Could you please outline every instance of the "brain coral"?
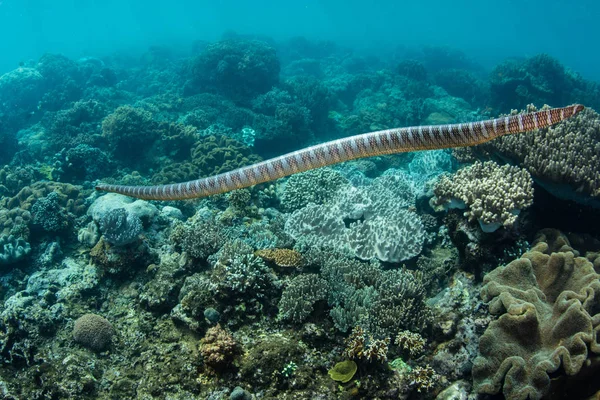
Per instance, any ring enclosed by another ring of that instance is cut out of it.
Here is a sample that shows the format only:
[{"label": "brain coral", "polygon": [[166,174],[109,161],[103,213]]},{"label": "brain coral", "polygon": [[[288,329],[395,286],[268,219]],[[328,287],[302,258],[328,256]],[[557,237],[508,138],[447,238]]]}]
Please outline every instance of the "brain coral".
[{"label": "brain coral", "polygon": [[76,320],[73,329],[73,337],[76,342],[95,351],[102,351],[106,349],[111,342],[114,331],[112,324],[106,319],[96,314],[85,314]]},{"label": "brain coral", "polygon": [[600,277],[586,258],[578,257],[578,252],[572,249],[568,240],[554,230],[543,230],[538,236],[533,248],[518,259],[504,267],[500,267],[485,276],[482,298],[489,303],[490,312],[500,317],[491,323],[480,340],[480,354],[474,362],[473,375],[476,390],[480,393],[495,394],[501,392],[509,400],[539,400],[549,392],[551,375],[563,375],[572,376],[578,374],[591,352],[596,354],[600,353],[598,338],[600,316],[597,312],[600,301]]}]

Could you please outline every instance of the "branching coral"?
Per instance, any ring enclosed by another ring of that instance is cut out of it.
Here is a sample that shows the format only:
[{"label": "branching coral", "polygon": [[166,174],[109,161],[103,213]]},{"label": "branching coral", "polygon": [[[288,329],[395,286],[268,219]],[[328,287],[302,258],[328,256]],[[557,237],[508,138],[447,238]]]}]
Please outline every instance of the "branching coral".
[{"label": "branching coral", "polygon": [[406,351],[411,357],[418,355],[422,352],[425,346],[425,340],[420,334],[416,333],[406,330],[399,332],[395,339],[394,343],[399,346],[402,350]]},{"label": "branching coral", "polygon": [[489,303],[490,312],[500,317],[491,323],[480,340],[480,354],[473,365],[473,374],[476,390],[480,393],[496,394],[501,391],[508,400],[540,399],[549,393],[551,376],[565,374],[569,376],[577,375],[591,355],[600,353],[599,335],[600,277],[586,258],[576,256],[567,239],[554,231],[546,230],[541,232],[532,249],[521,257],[504,267],[500,267],[485,276],[482,298]]},{"label": "branching coral", "polygon": [[237,344],[231,334],[217,324],[216,326],[208,329],[200,344],[200,352],[206,365],[215,371],[221,371],[230,365],[237,352]]},{"label": "branching coral", "polygon": [[348,184],[348,180],[343,177],[341,173],[330,168],[321,168],[293,175],[286,182],[281,198],[281,203],[285,210],[290,211],[294,211],[303,207],[311,203],[320,204],[324,204],[333,199],[336,195],[338,191]]},{"label": "branching coral", "polygon": [[376,339],[371,335],[367,333],[360,327],[355,327],[346,342],[346,348],[343,354],[349,358],[363,359],[369,362],[375,361],[382,362],[387,362],[387,353],[390,340],[389,338],[381,339]]},{"label": "branching coral", "polygon": [[530,206],[533,202],[533,181],[527,171],[514,166],[505,165],[501,166],[491,161],[483,163],[479,162],[462,169],[452,176],[443,176],[436,185],[434,191],[435,197],[430,201],[435,208],[467,208],[465,215],[471,220],[477,220],[484,232],[492,232],[503,226],[510,227],[514,224],[521,210]]},{"label": "branching coral", "polygon": [[[507,136],[483,146],[487,150],[499,154],[525,168],[546,188],[559,197],[570,198],[584,202],[590,197],[596,200],[600,199],[600,115],[591,109],[587,109],[575,117],[556,126],[541,130],[537,130],[527,135],[517,135]],[[529,111],[535,110],[531,105]]]},{"label": "branching coral", "polygon": [[298,323],[304,321],[313,311],[314,303],[326,299],[328,286],[327,282],[321,278],[316,274],[304,274],[296,277],[291,281],[286,289],[284,289],[279,305],[279,318],[283,320],[287,320]]}]

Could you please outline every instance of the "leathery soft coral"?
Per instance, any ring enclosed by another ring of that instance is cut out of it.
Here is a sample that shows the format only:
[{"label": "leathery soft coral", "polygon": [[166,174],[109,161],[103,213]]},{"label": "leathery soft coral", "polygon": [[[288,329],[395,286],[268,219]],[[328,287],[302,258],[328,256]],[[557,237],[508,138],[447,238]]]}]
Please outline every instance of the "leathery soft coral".
[{"label": "leathery soft coral", "polygon": [[599,335],[600,321],[599,307],[600,277],[589,260],[578,256],[578,252],[571,247],[569,241],[557,231],[545,230],[540,233],[532,249],[520,258],[503,267],[499,267],[485,276],[481,294],[484,301],[489,302],[489,312],[500,316],[497,320],[491,322],[480,341],[480,353],[474,362],[473,375],[476,392],[495,395],[500,392],[509,400],[541,399],[548,394],[552,378],[577,375],[589,358],[600,353]]}]

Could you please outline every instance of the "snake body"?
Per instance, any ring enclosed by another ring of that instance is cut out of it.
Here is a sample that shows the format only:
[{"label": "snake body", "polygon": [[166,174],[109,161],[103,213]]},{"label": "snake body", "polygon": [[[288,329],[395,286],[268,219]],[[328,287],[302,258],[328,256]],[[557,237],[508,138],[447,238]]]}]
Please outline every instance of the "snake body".
[{"label": "snake body", "polygon": [[526,132],[551,126],[575,115],[585,108],[578,104],[570,106],[476,122],[446,125],[424,126],[389,129],[362,134],[319,144],[251,165],[213,176],[186,182],[154,186],[129,186],[105,184],[101,183],[96,186],[97,190],[117,193],[141,199],[164,200],[180,200],[205,197],[238,189],[273,180],[293,174],[354,159],[395,153],[469,146],[480,144],[504,135]]}]

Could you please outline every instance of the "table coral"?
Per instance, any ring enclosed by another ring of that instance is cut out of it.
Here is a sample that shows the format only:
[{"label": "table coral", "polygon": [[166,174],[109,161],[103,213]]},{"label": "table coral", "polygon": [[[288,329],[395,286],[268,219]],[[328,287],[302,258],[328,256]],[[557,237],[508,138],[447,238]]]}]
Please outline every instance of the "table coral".
[{"label": "table coral", "polygon": [[[497,268],[485,277],[482,298],[489,303],[490,312],[500,317],[491,323],[480,340],[480,354],[473,365],[473,376],[476,390],[480,393],[495,394],[501,391],[508,400],[540,399],[549,393],[551,376],[562,375],[572,376],[579,373],[589,356],[600,353],[598,338],[600,315],[598,311],[600,291],[600,277],[586,258],[577,256],[566,238],[550,230],[543,230],[531,250],[506,266]],[[554,243],[561,243],[560,249]]]}]

